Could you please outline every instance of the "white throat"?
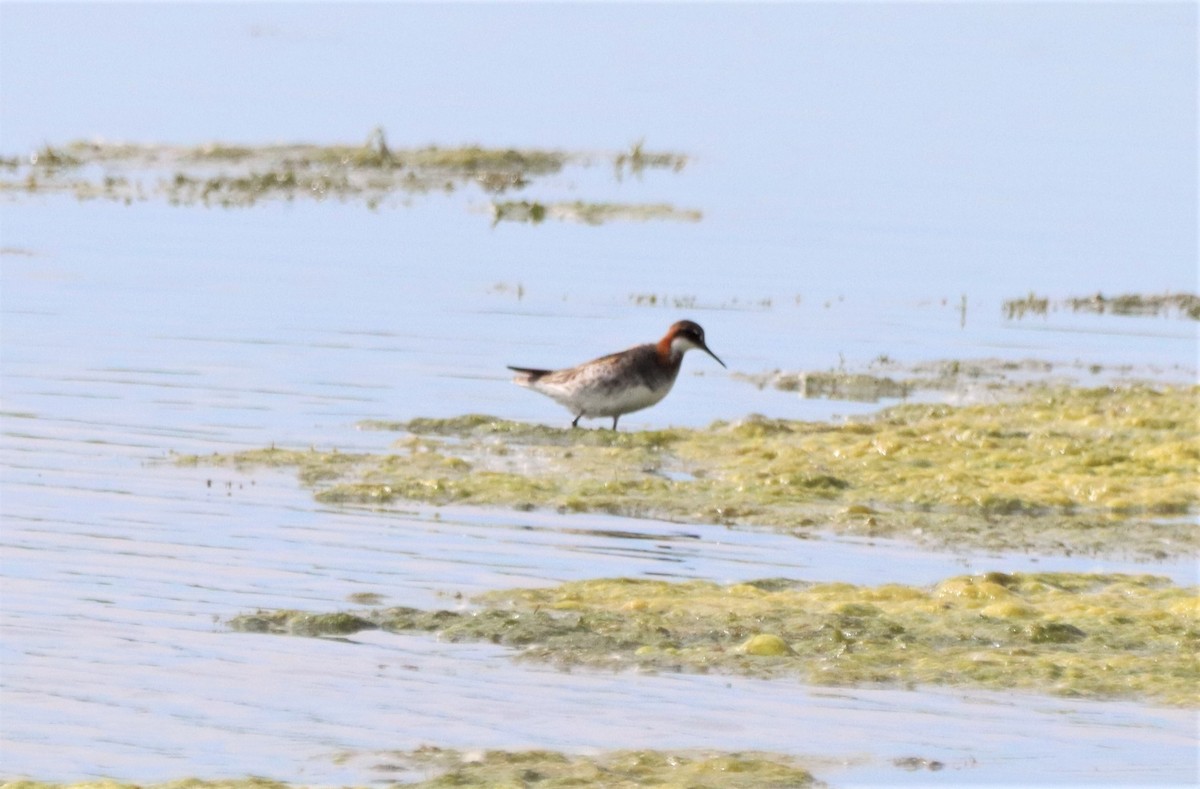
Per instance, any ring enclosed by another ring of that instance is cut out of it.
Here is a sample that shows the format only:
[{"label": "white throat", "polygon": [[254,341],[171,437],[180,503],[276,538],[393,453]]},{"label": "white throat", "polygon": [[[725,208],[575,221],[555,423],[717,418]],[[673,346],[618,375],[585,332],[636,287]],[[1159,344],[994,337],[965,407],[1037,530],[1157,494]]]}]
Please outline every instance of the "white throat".
[{"label": "white throat", "polygon": [[672,356],[679,356],[692,349],[700,347],[687,338],[681,335],[677,335],[672,340],[670,344],[670,349]]}]

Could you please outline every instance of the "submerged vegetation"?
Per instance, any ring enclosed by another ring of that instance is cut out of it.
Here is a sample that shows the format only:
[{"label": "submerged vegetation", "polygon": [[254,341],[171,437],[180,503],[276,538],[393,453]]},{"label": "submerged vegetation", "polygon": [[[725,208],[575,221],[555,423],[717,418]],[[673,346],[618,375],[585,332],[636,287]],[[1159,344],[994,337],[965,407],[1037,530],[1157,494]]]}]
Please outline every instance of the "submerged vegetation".
[{"label": "submerged vegetation", "polygon": [[623,432],[553,428],[476,415],[455,418],[363,423],[362,428],[404,431],[390,452],[357,454],[277,448],[175,458],[182,464],[295,467],[320,501],[378,506],[397,501],[560,509],[774,529],[803,536],[819,530],[909,538],[941,546],[1074,553],[1100,553],[1162,559],[1200,548],[1194,513],[1200,494],[1196,483],[1200,459],[1200,387],[1038,388],[1016,401],[958,407],[930,404],[903,405],[845,423],[811,423],[753,417],[708,428]]},{"label": "submerged vegetation", "polygon": [[703,789],[763,789],[813,786],[817,783],[810,773],[785,756],[758,752],[669,751],[644,749],[612,751],[586,755],[577,755],[545,750],[517,751],[490,750],[470,755],[457,750],[426,747],[396,754],[397,765],[403,769],[440,773],[435,777],[409,785],[424,789],[437,789],[441,787],[517,787],[536,786],[542,789],[562,789],[591,786],[623,788],[648,787]]},{"label": "submerged vegetation", "polygon": [[838,371],[820,371],[789,373],[777,371],[768,374],[750,375],[735,373],[732,377],[752,383],[761,389],[766,386],[785,391],[793,391],[805,398],[821,398],[863,402],[877,402],[882,399],[905,399],[921,385],[915,380],[897,380],[888,376]]},{"label": "submerged vegetation", "polygon": [[492,202],[493,224],[503,221],[536,223],[551,219],[596,225],[615,220],[639,221],[660,220],[670,220],[696,222],[703,218],[700,211],[679,209],[667,203],[647,204],[592,203],[580,201],[549,203],[522,201]]},{"label": "submerged vegetation", "polygon": [[[191,147],[183,146],[77,141],[58,147],[48,145],[26,157],[4,157],[0,162],[0,192],[12,194],[67,193],[81,200],[104,199],[128,204],[158,199],[182,206],[248,207],[263,201],[302,199],[356,201],[373,208],[398,197],[402,202],[427,193],[452,192],[471,184],[489,196],[525,189],[540,178],[561,173],[568,166],[588,167],[600,161],[612,162],[619,179],[625,170],[638,174],[651,169],[679,172],[688,158],[678,153],[645,151],[639,141],[627,153],[599,154],[538,149],[486,148],[482,146],[391,148],[382,129],[376,129],[362,145],[281,144],[248,146],[217,143]],[[585,201],[566,203],[532,201],[493,201],[493,220],[538,221],[537,214],[595,225],[614,220],[700,219],[700,211],[678,209],[668,204],[630,205]]]},{"label": "submerged vegetation", "polygon": [[1019,319],[1029,315],[1045,316],[1053,309],[1070,309],[1075,312],[1085,312],[1131,316],[1145,316],[1172,315],[1193,320],[1200,320],[1200,296],[1183,293],[1169,293],[1157,295],[1124,294],[1113,297],[1107,297],[1100,293],[1085,297],[1072,297],[1053,302],[1048,298],[1031,293],[1026,297],[1006,300],[1003,305],[1005,316],[1009,319]]},{"label": "submerged vegetation", "polygon": [[614,160],[614,166],[618,180],[622,180],[627,169],[630,175],[640,177],[647,169],[667,169],[678,172],[684,168],[687,162],[687,157],[679,154],[672,153],[647,151],[644,147],[644,139],[633,144],[628,152],[623,152],[617,155]]},{"label": "submerged vegetation", "polygon": [[[469,752],[427,746],[412,750],[385,753],[385,762],[375,767],[412,789],[520,787],[535,785],[543,789],[564,789],[585,786],[602,786],[616,789],[652,786],[662,789],[776,789],[817,785],[812,775],[786,756],[759,752],[723,752],[688,750],[621,750],[582,755],[546,750],[511,751],[493,750]],[[4,789],[291,789],[294,785],[257,777],[237,779],[210,780],[188,779],[159,784],[131,784],[108,781],[61,784],[26,781],[4,783]]]},{"label": "submerged vegetation", "polygon": [[359,629],[437,632],[442,640],[491,642],[519,649],[522,657],[568,666],[732,673],[768,678],[791,677],[822,685],[947,685],[1026,690],[1079,697],[1134,697],[1181,705],[1200,706],[1200,600],[1195,591],[1153,576],[1050,573],[990,574],[949,578],[928,589],[894,584],[875,587],[774,579],[729,585],[700,581],[602,579],[568,583],[556,587],[494,591],[476,598],[477,609],[458,611],[395,608],[326,614],[291,611],[258,612],[233,618],[233,630],[307,635],[345,635]]},{"label": "submerged vegetation", "polygon": [[881,355],[863,368],[848,369],[844,364],[835,369],[804,371],[773,371],[755,374],[733,373],[731,377],[751,383],[760,389],[767,387],[798,393],[801,397],[866,402],[907,399],[921,392],[946,393],[961,401],[976,401],[1006,399],[1050,386],[1067,387],[1071,386],[1128,383],[1152,377],[1165,382],[1195,380],[1195,370],[1188,368],[1139,368],[1129,365],[1103,365],[1078,362],[1053,364],[1035,359],[1013,360],[1000,359],[938,360],[906,364]]},{"label": "submerged vegetation", "polygon": [[658,307],[676,309],[709,309],[755,311],[763,311],[771,309],[773,301],[770,297],[750,299],[736,297],[718,302],[702,302],[694,295],[675,295],[652,293],[630,293],[629,302],[635,306]]}]

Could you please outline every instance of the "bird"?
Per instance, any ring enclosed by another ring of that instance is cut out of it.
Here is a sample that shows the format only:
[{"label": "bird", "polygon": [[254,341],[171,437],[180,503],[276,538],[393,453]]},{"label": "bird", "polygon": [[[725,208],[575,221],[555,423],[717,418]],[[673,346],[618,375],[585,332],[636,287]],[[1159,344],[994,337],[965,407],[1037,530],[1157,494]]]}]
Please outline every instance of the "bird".
[{"label": "bird", "polygon": [[684,354],[691,349],[701,349],[725,368],[725,363],[706,346],[703,327],[690,320],[682,320],[673,324],[657,343],[647,343],[601,357],[572,368],[553,370],[508,366],[517,374],[513,379],[514,383],[546,395],[568,409],[575,417],[570,426],[577,427],[581,418],[613,417],[612,430],[616,431],[620,416],[650,407],[660,401],[670,392],[678,374]]}]

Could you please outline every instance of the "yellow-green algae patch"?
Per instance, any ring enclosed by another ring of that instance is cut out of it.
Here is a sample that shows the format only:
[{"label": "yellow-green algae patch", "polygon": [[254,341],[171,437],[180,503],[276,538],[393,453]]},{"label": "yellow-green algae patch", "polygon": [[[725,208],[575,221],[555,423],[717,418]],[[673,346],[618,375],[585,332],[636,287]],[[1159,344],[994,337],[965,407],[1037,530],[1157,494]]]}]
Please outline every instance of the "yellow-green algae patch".
[{"label": "yellow-green algae patch", "polygon": [[[442,787],[538,787],[552,789],[599,786],[621,789],[656,787],[663,789],[779,789],[819,785],[810,773],[785,756],[760,752],[725,752],[690,750],[618,750],[589,755],[578,755],[546,750],[513,751],[491,750],[469,753],[451,749],[424,747],[416,750],[389,754],[390,761],[380,766],[414,789],[438,789]],[[103,781],[66,784],[20,781],[0,784],[0,789],[289,789],[293,785],[259,778],[247,778],[211,781],[192,779],[149,785]],[[406,778],[432,775],[411,781]]]},{"label": "yellow-green algae patch", "polygon": [[335,449],[328,451],[283,449],[272,446],[262,449],[245,451],[233,456],[216,454],[208,456],[200,455],[179,455],[174,458],[176,463],[181,466],[218,465],[230,465],[243,470],[260,467],[298,468],[300,480],[307,485],[314,485],[326,481],[339,479],[361,466],[374,464],[374,456],[367,454],[342,453]]},{"label": "yellow-green algae patch", "polygon": [[1200,387],[1038,389],[1017,401],[967,406],[903,405],[845,423],[814,423],[753,417],[708,428],[627,432],[552,428],[479,415],[363,425],[407,431],[388,453],[355,455],[275,449],[179,459],[186,463],[295,465],[322,502],[382,504],[397,500],[584,511],[769,528],[804,535],[816,530],[911,538],[934,545],[1063,553],[1100,553],[1158,559],[1194,552],[1200,545],[1194,512],[1200,492]]},{"label": "yellow-green algae patch", "polygon": [[[818,685],[943,685],[1025,690],[1066,696],[1143,698],[1173,705],[1200,706],[1200,599],[1195,588],[1182,588],[1159,576],[1053,573],[991,574],[950,578],[928,588],[892,584],[874,587],[774,579],[730,585],[701,581],[676,582],[624,579],[588,580],[547,588],[494,591],[477,597],[475,611],[438,611],[392,608],[328,615],[332,634],[344,635],[347,620],[395,632],[427,631],[450,641],[487,641],[520,649],[520,656],[567,666],[732,673],[770,678],[792,677]],[[322,615],[293,611],[259,612],[234,617],[229,624],[235,630],[317,635],[312,626]]]}]

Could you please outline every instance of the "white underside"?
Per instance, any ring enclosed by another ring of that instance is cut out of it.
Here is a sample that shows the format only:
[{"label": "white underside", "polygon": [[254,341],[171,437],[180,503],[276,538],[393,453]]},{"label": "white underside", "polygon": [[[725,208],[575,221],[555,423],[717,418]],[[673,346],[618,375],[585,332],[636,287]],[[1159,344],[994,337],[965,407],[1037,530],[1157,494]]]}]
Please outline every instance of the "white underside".
[{"label": "white underside", "polygon": [[575,414],[587,417],[607,417],[618,416],[647,408],[660,402],[669,393],[669,388],[657,391],[641,386],[631,387],[602,393],[585,388],[581,391],[568,392],[566,387],[538,382],[529,387],[551,398]]}]

